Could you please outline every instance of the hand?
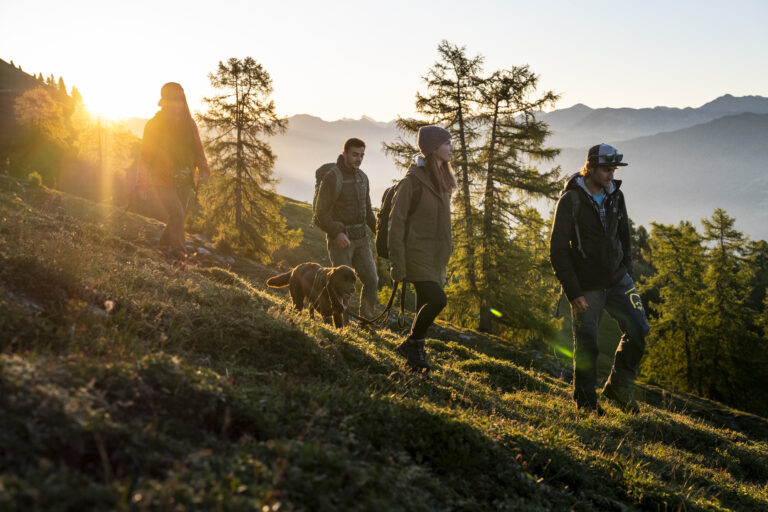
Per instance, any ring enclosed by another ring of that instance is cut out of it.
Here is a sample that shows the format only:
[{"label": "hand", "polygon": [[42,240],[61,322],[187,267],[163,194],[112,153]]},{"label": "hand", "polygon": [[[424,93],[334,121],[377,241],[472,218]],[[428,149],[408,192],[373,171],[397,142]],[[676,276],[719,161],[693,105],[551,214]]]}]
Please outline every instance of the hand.
[{"label": "hand", "polygon": [[581,313],[586,312],[588,304],[584,296],[574,298],[572,301],[570,301],[573,308],[576,312]]},{"label": "hand", "polygon": [[393,281],[397,282],[401,282],[405,279],[406,275],[405,271],[397,267],[393,266],[390,269],[390,274]]},{"label": "hand", "polygon": [[345,248],[349,247],[351,243],[349,239],[346,234],[342,232],[337,235],[335,239],[335,243],[341,248]]}]

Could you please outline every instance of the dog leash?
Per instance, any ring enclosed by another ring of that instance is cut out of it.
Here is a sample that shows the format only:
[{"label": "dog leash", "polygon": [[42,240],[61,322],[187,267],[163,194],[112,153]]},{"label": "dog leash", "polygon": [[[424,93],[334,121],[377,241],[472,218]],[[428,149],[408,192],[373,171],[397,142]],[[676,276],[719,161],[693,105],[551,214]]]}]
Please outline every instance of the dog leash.
[{"label": "dog leash", "polygon": [[[393,289],[385,309],[378,315],[372,319],[365,318],[354,313],[339,299],[327,283],[317,296],[317,298],[308,306],[312,309],[317,310],[317,305],[325,292],[327,293],[332,303],[335,302],[341,305],[342,310],[342,314],[347,314],[364,326],[371,325],[384,325],[389,317],[397,292],[400,282],[394,280],[393,285]],[[406,289],[405,282],[403,282],[401,292],[400,316],[398,318],[398,325],[400,329],[404,326],[405,293]],[[317,281],[317,274],[313,280],[313,284],[310,295],[315,292]]]},{"label": "dog leash", "polygon": [[[399,282],[395,281],[393,283],[393,289],[389,299],[387,305],[383,311],[373,319],[364,318],[353,313],[341,302],[345,312],[357,320],[363,325],[384,325],[388,319],[395,299]],[[401,329],[404,324],[404,312],[405,282],[403,282],[401,300],[401,315],[398,319],[398,324]]]}]

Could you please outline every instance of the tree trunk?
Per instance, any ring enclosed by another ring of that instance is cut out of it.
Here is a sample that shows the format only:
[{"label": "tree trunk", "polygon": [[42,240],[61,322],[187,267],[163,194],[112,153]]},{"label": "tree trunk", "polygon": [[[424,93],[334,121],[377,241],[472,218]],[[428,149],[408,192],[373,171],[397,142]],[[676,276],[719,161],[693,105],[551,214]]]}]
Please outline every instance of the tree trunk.
[{"label": "tree trunk", "polygon": [[490,313],[491,289],[490,275],[492,270],[491,255],[493,244],[493,219],[495,206],[494,201],[494,164],[496,135],[499,103],[495,101],[494,110],[488,154],[488,161],[484,199],[483,226],[482,240],[483,246],[482,262],[483,282],[481,294],[480,322],[478,328],[480,332],[492,332],[492,317]]},{"label": "tree trunk", "polygon": [[475,250],[472,244],[473,240],[471,198],[469,183],[469,161],[468,157],[464,118],[463,113],[463,99],[459,73],[457,72],[457,97],[460,147],[460,151],[462,156],[461,170],[462,176],[462,201],[464,209],[464,221],[465,233],[467,241],[467,274],[470,284],[470,288],[473,294],[478,295],[478,290],[475,269]]}]

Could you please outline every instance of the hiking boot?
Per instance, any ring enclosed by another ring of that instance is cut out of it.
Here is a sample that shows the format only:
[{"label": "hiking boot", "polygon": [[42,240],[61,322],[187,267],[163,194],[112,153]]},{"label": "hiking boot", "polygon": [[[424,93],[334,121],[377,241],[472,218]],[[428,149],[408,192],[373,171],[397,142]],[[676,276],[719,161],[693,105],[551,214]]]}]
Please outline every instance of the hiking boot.
[{"label": "hiking boot", "polygon": [[425,349],[425,340],[423,339],[421,340],[415,340],[418,346],[419,354],[419,358],[421,362],[423,368],[428,370],[432,368],[427,357]]},{"label": "hiking boot", "polygon": [[602,391],[603,396],[617,405],[625,412],[635,414],[640,412],[639,404],[637,402],[634,398],[634,389],[632,385],[628,387],[621,387],[607,382]]},{"label": "hiking boot", "polygon": [[407,360],[407,364],[413,368],[418,368],[429,369],[429,365],[426,359],[426,354],[424,348],[424,340],[416,340],[409,337],[396,348],[397,352]]},{"label": "hiking boot", "polygon": [[599,417],[605,415],[605,412],[596,400],[594,401],[576,401],[576,406],[578,410],[585,412],[589,414],[593,414]]}]

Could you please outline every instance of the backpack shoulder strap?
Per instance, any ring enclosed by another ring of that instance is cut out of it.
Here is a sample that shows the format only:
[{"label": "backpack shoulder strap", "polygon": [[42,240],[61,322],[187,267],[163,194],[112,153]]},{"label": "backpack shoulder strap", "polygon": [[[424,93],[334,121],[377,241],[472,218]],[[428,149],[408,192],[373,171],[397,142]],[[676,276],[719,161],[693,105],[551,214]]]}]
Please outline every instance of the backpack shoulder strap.
[{"label": "backpack shoulder strap", "polygon": [[334,203],[337,201],[341,194],[343,185],[343,177],[341,172],[338,166],[334,165],[331,170],[335,176],[335,182]]},{"label": "backpack shoulder strap", "polygon": [[362,178],[362,180],[366,187],[367,190],[369,186],[369,181],[367,175],[360,169],[358,169],[358,171]]},{"label": "backpack shoulder strap", "polygon": [[577,189],[572,189],[565,192],[564,195],[568,195],[571,201],[571,212],[574,229],[576,240],[576,247],[581,256],[586,259],[586,255],[583,250],[578,221],[581,200],[579,192]]},{"label": "backpack shoulder strap", "polygon": [[570,196],[571,200],[572,212],[572,217],[575,225],[577,225],[578,215],[579,213],[581,200],[580,199],[580,195],[577,190],[573,189],[567,192]]},{"label": "backpack shoulder strap", "polygon": [[413,180],[413,188],[410,205],[409,204],[408,215],[409,217],[413,214],[421,199],[422,191],[422,185],[419,179],[414,177]]}]

